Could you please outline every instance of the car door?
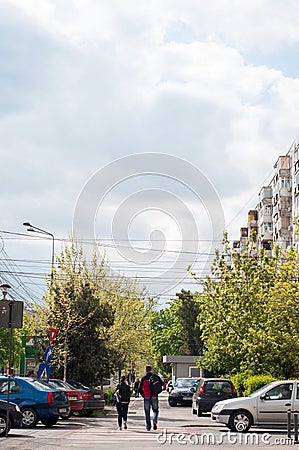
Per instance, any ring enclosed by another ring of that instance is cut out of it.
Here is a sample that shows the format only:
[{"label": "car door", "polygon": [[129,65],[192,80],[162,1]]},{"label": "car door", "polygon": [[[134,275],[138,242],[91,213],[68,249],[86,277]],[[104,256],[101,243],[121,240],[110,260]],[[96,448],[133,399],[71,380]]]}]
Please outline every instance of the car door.
[{"label": "car door", "polygon": [[[10,401],[19,404],[21,400],[20,394],[21,390],[20,384],[14,379],[11,379],[10,384]],[[7,401],[8,387],[8,380],[6,379],[1,379],[0,382],[0,399],[3,400]]]},{"label": "car door", "polygon": [[293,382],[284,382],[273,387],[257,398],[257,413],[258,423],[263,424],[271,423],[272,424],[287,424],[287,411],[293,408],[294,399],[297,393]]}]

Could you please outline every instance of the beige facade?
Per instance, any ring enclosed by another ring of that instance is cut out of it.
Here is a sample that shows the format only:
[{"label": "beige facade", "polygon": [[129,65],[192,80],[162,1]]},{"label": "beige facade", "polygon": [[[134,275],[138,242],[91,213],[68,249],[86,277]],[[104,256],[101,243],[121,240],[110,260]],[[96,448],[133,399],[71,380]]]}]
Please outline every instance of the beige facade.
[{"label": "beige facade", "polygon": [[233,248],[241,252],[248,250],[248,241],[254,230],[256,230],[257,240],[257,249],[263,248],[270,254],[275,244],[280,246],[283,250],[293,246],[299,251],[299,238],[295,232],[294,219],[299,216],[299,139],[292,144],[287,154],[279,157],[274,166],[274,175],[268,186],[263,186],[259,193],[258,202],[255,210],[249,211],[247,227],[241,228],[240,240],[234,242]]}]

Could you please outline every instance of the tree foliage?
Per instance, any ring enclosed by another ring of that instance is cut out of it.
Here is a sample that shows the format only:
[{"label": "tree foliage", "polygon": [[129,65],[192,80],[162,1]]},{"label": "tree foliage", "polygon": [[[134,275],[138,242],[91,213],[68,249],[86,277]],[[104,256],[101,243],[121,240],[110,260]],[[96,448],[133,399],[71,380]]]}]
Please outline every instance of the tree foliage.
[{"label": "tree foliage", "polygon": [[149,331],[146,307],[145,296],[140,294],[135,284],[119,276],[111,276],[111,272],[104,258],[99,261],[95,256],[91,262],[87,263],[81,249],[73,242],[70,246],[66,246],[58,258],[58,268],[54,274],[54,279],[50,285],[44,299],[47,306],[40,307],[36,315],[36,333],[47,336],[49,328],[53,327],[58,329],[58,334],[53,344],[53,356],[52,365],[58,376],[77,378],[90,385],[94,380],[110,375],[111,371],[119,368],[130,367],[132,360],[142,355],[141,360],[147,352],[149,339]]},{"label": "tree foliage", "polygon": [[202,363],[203,367],[215,373],[228,373],[246,371],[253,374],[267,373],[276,376],[283,376],[288,377],[296,375],[299,367],[299,334],[298,299],[299,261],[298,254],[292,249],[285,251],[276,248],[272,257],[268,256],[265,251],[261,251],[257,257],[248,252],[243,254],[232,254],[227,244],[225,254],[217,255],[209,277],[203,283],[204,290],[199,296],[201,307],[200,318],[205,358]]},{"label": "tree foliage", "polygon": [[[13,328],[12,357],[12,363],[14,367],[18,367],[20,362],[20,358],[24,351],[22,344],[22,336],[30,334],[31,328],[31,320],[28,312],[24,308],[23,319],[23,328]],[[10,332],[9,328],[0,328],[0,372],[4,371],[5,367],[8,366],[9,359],[10,341]]]},{"label": "tree foliage", "polygon": [[160,370],[170,372],[170,366],[162,363],[164,355],[201,355],[202,349],[201,331],[198,321],[198,315],[200,311],[199,305],[197,300],[190,291],[186,291],[182,289],[170,303],[169,301],[167,307],[157,311],[152,314],[152,320],[151,325],[153,333],[152,343],[156,359],[156,363]]}]

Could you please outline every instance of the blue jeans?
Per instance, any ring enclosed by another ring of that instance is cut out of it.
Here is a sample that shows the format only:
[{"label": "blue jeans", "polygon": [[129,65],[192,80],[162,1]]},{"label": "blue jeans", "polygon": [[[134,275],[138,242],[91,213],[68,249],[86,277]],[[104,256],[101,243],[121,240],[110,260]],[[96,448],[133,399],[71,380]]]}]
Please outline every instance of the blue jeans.
[{"label": "blue jeans", "polygon": [[144,397],[144,409],[146,422],[146,426],[147,430],[151,429],[150,408],[152,407],[153,413],[153,422],[157,422],[158,420],[159,406],[158,397],[151,397],[153,398],[148,397]]}]

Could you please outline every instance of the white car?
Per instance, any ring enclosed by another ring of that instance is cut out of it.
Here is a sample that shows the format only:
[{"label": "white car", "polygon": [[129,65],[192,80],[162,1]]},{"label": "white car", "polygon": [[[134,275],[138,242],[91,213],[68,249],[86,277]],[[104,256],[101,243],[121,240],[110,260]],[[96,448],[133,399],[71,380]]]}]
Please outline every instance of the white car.
[{"label": "white car", "polygon": [[211,415],[212,419],[227,426],[231,430],[235,432],[247,432],[252,425],[260,425],[264,427],[271,425],[287,425],[287,413],[289,410],[294,411],[299,411],[299,380],[286,380],[284,381],[276,381],[269,384],[256,391],[247,397],[242,397],[221,401],[215,404],[211,411]]}]

